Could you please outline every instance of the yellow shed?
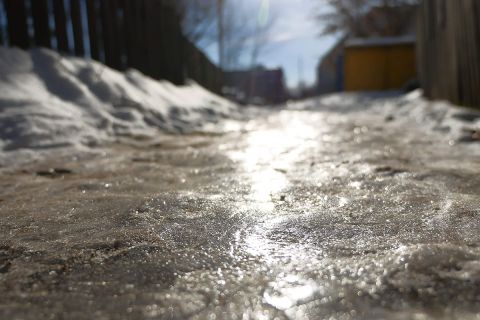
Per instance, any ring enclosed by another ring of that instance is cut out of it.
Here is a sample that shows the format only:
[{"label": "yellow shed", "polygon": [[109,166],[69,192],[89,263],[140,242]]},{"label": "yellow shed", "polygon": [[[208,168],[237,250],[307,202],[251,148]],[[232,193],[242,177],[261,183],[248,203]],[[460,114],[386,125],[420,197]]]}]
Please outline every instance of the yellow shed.
[{"label": "yellow shed", "polygon": [[344,87],[346,91],[373,91],[399,89],[403,87],[409,80],[416,78],[416,62],[415,41],[415,37],[397,37],[393,38],[353,39],[346,43],[344,61]]}]

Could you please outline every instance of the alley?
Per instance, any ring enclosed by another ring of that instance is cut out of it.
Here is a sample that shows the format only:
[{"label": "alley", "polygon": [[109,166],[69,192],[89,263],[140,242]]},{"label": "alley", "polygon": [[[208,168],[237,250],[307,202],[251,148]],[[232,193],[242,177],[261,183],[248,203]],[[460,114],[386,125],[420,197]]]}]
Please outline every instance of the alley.
[{"label": "alley", "polygon": [[480,294],[480,250],[479,245],[480,159],[476,144],[450,142],[444,135],[424,130],[419,123],[397,123],[396,119],[372,112],[308,108],[294,108],[258,112],[258,117],[248,121],[226,121],[222,132],[206,131],[184,135],[163,135],[153,141],[127,140],[84,154],[52,154],[50,158],[15,167],[6,167],[0,171],[0,319],[13,319],[311,319],[476,319]]}]

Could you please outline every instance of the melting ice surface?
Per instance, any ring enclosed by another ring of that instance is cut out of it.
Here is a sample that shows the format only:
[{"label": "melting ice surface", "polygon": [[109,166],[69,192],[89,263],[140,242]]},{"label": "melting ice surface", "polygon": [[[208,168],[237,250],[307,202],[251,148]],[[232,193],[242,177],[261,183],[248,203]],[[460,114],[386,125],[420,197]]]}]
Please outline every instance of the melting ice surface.
[{"label": "melting ice surface", "polygon": [[[410,175],[398,175],[392,168],[383,169],[380,165],[376,176],[361,160],[346,171],[342,165],[330,163],[332,153],[345,152],[346,158],[335,155],[344,164],[354,163],[350,159],[369,159],[376,151],[362,148],[362,140],[357,138],[357,148],[344,151],[332,123],[339,124],[334,116],[313,116],[313,121],[301,122],[296,114],[283,114],[290,120],[287,130],[262,130],[248,132],[244,149],[230,153],[230,157],[245,169],[247,179],[251,185],[249,209],[261,212],[259,223],[248,230],[244,238],[245,250],[265,263],[275,276],[263,294],[263,302],[284,312],[290,318],[316,318],[320,315],[336,318],[400,319],[407,318],[421,319],[459,317],[476,318],[474,310],[459,311],[455,308],[442,309],[442,301],[460,296],[475,300],[478,292],[469,281],[478,282],[478,251],[474,248],[445,243],[453,231],[462,233],[457,222],[447,221],[458,208],[451,208],[451,202],[436,204],[448,190],[432,186],[430,181],[425,182]],[[313,157],[309,165],[318,167],[309,171],[297,166],[300,158],[304,163],[312,148],[327,155],[323,165],[316,165],[317,157]],[[368,135],[368,127],[363,130],[353,130],[354,135]],[[447,230],[443,230],[445,238],[438,236],[442,223]],[[298,175],[302,175],[302,186],[295,181]],[[379,131],[377,139],[383,139],[383,133]],[[391,308],[383,309],[383,304],[389,304]],[[331,178],[337,183],[329,186]],[[429,230],[425,230],[425,223],[429,223]],[[432,227],[431,219],[438,220]],[[439,216],[444,211],[448,217]],[[336,142],[337,148],[331,149]]]}]

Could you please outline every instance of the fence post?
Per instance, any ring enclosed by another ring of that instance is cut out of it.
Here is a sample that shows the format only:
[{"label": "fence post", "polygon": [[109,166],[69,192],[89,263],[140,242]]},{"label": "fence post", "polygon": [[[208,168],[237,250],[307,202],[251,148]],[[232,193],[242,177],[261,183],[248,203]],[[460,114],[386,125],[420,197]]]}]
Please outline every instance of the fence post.
[{"label": "fence post", "polygon": [[146,59],[145,57],[146,48],[144,24],[145,20],[144,9],[144,0],[125,0],[125,6],[124,13],[125,11],[126,41],[127,67],[134,68],[144,72],[147,69],[144,67]]},{"label": "fence post", "polygon": [[47,0],[35,0],[31,2],[32,8],[32,14],[34,27],[35,41],[35,45],[48,48],[51,48],[51,43],[49,21],[48,23],[49,13]]},{"label": "fence post", "polygon": [[147,51],[147,61],[148,65],[147,69],[148,75],[156,79],[160,79],[164,77],[163,59],[164,49],[167,49],[162,46],[163,40],[162,30],[163,10],[161,0],[145,0],[146,24],[146,42],[148,50]]},{"label": "fence post", "polygon": [[66,23],[67,23],[64,3],[63,0],[53,0],[54,15],[55,25],[55,34],[57,42],[57,49],[61,52],[69,53],[69,46],[66,28]]},{"label": "fence post", "polygon": [[23,0],[5,0],[5,6],[8,23],[8,32],[10,43],[10,45],[20,47],[18,48],[27,49],[30,43],[29,39],[27,21],[27,17],[25,4]]},{"label": "fence post", "polygon": [[82,14],[80,4],[80,0],[71,0],[70,5],[71,13],[70,11],[73,29],[74,39],[74,51],[77,56],[84,56],[85,53],[83,40],[83,35]]},{"label": "fence post", "polygon": [[475,4],[473,4],[479,0],[464,0],[462,3],[461,11],[468,14],[463,14],[460,18],[463,23],[463,28],[460,32],[464,31],[464,46],[466,50],[463,52],[464,56],[465,72],[464,76],[467,80],[468,85],[466,87],[465,92],[464,103],[468,105],[475,105],[480,106],[478,102],[480,94],[480,88],[478,79],[480,70],[480,62],[479,64],[480,53],[477,49],[480,36],[477,32],[477,25],[480,23],[475,15]]},{"label": "fence post", "polygon": [[184,59],[182,59],[181,44],[182,33],[180,25],[180,20],[176,10],[175,6],[168,2],[162,2],[162,17],[161,21],[162,25],[160,32],[161,32],[161,42],[163,47],[169,49],[162,52],[162,67],[163,71],[162,74],[170,81],[175,84],[180,85],[184,84],[183,71],[183,67]]},{"label": "fence post", "polygon": [[480,2],[472,0],[473,8],[472,12],[474,19],[474,29],[473,31],[476,41],[472,42],[475,47],[475,53],[474,53],[476,65],[474,69],[475,75],[474,83],[473,85],[475,90],[472,104],[476,106],[480,106],[480,93],[477,92],[480,90],[480,30]]},{"label": "fence post", "polygon": [[[4,22],[3,17],[4,16],[0,15],[0,45],[5,45],[6,47],[6,37],[5,37],[3,28]],[[5,10],[3,0],[0,0],[0,10]]]},{"label": "fence post", "polygon": [[118,70],[122,70],[121,56],[120,51],[120,47],[118,42],[117,25],[117,14],[118,6],[116,0],[102,0],[101,3],[102,28],[103,30],[102,34],[103,38],[105,57],[105,61],[106,65]]},{"label": "fence post", "polygon": [[426,96],[433,99],[446,99],[454,103],[480,107],[480,21],[480,7],[477,0],[424,0],[420,6],[418,30],[417,34],[418,48],[418,59],[420,80]]},{"label": "fence post", "polygon": [[86,0],[87,13],[88,27],[89,33],[90,55],[92,59],[99,61],[100,59],[100,51],[98,38],[99,36],[98,13],[97,0]]}]

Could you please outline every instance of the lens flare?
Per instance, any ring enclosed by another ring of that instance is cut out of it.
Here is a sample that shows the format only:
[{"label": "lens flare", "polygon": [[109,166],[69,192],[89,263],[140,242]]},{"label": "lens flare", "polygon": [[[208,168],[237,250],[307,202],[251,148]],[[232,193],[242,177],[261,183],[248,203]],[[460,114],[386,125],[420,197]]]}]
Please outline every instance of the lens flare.
[{"label": "lens flare", "polygon": [[259,14],[258,18],[258,22],[260,26],[264,26],[268,23],[270,15],[270,0],[262,0],[260,6]]}]

